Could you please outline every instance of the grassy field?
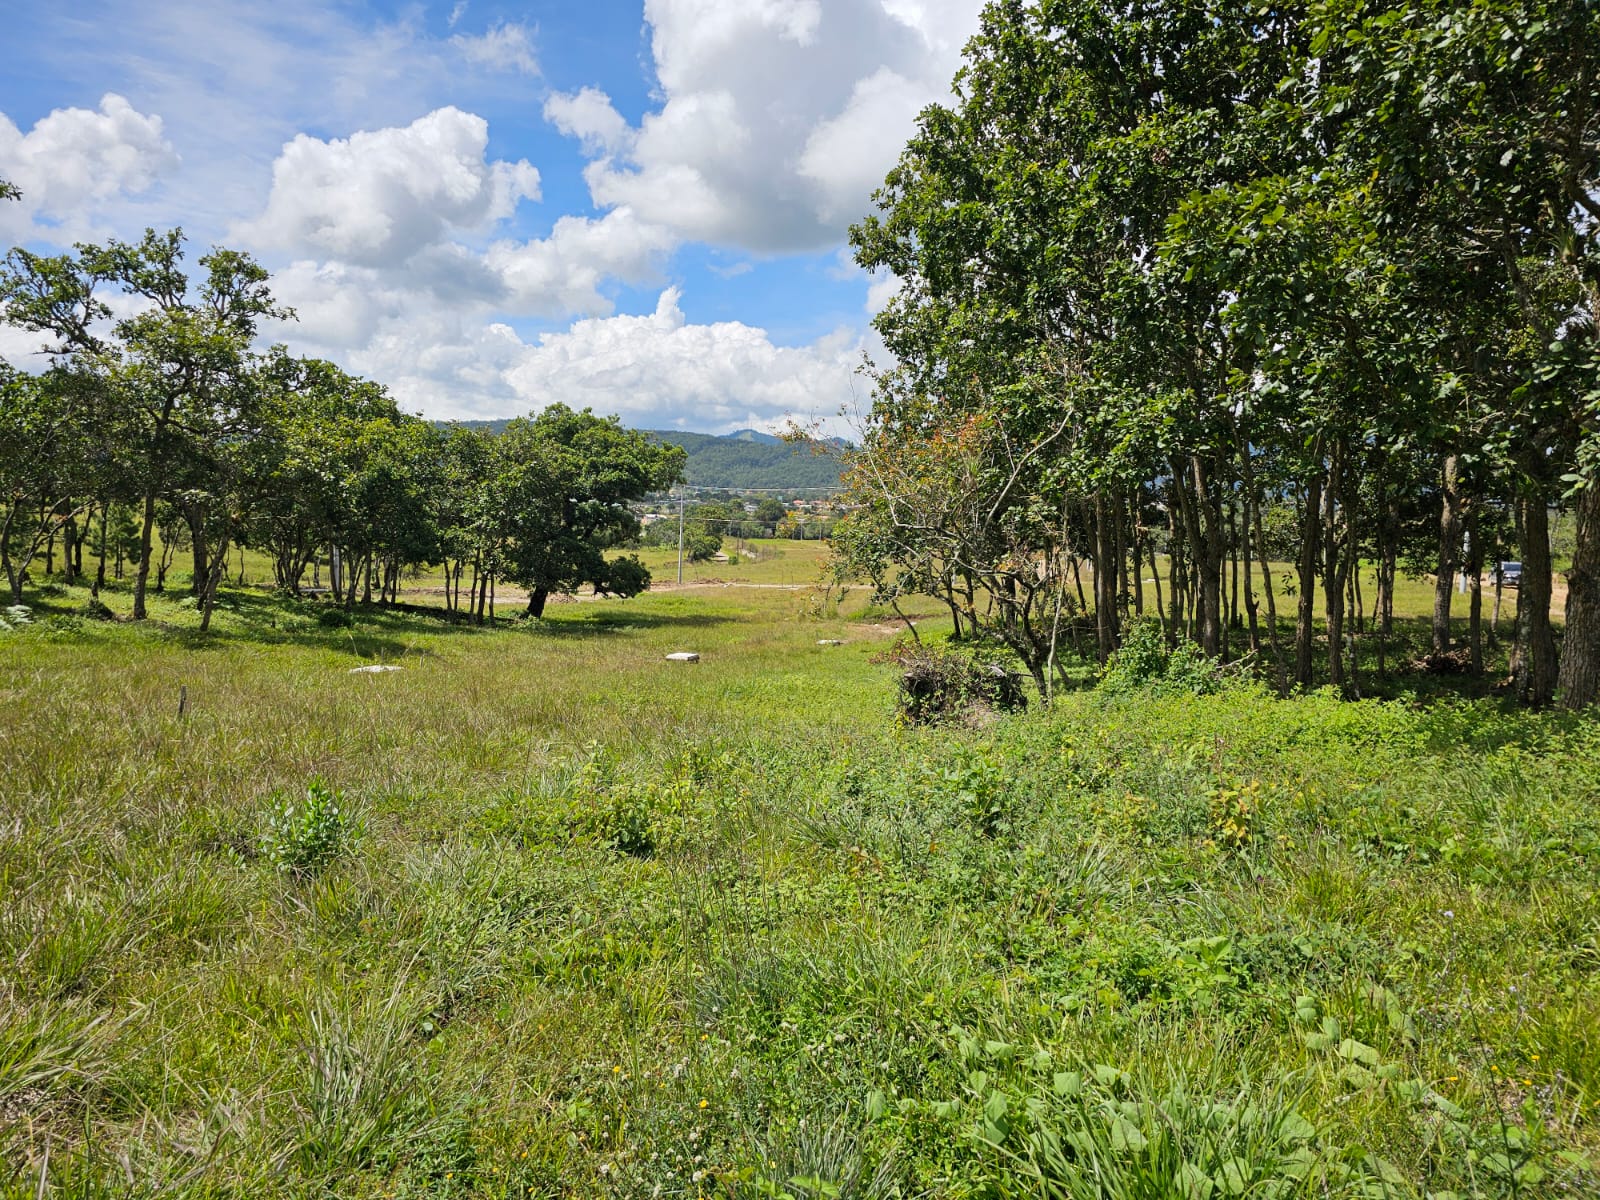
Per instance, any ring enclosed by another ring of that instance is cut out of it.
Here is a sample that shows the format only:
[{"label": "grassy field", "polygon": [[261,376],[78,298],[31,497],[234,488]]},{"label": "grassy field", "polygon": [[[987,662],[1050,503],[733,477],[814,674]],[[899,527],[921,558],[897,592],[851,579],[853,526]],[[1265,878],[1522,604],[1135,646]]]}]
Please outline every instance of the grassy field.
[{"label": "grassy field", "polygon": [[1283,702],[1238,679],[1203,697],[1159,679],[1120,694],[1073,692],[1051,709],[920,730],[897,721],[886,628],[857,591],[833,612],[811,591],[815,548],[781,542],[782,552],[697,576],[783,586],[711,587],[553,606],[547,620],[472,629],[423,614],[361,611],[349,628],[321,623],[322,607],[233,590],[205,639],[192,609],[163,596],[144,626],[69,617],[87,593],[36,596],[36,623],[0,640],[0,1190],[19,1196],[1110,1196],[1593,1196],[1600,1187],[1600,728],[1592,720],[1512,711],[1494,700],[1347,704],[1321,692]]}]

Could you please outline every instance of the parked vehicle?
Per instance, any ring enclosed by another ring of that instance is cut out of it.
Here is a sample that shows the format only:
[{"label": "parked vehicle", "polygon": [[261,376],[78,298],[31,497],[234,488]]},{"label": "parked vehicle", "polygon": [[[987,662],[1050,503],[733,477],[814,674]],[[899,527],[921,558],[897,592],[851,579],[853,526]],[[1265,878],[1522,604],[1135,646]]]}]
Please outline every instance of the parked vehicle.
[{"label": "parked vehicle", "polygon": [[1519,588],[1522,566],[1521,561],[1502,561],[1497,564],[1497,573],[1500,581],[1506,588]]}]

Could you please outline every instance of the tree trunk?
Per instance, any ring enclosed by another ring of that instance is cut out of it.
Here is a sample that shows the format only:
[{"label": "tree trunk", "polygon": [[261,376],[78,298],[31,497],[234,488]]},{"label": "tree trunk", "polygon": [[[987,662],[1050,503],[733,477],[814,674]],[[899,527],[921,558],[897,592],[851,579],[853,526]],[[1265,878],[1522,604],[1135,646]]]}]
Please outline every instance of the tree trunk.
[{"label": "tree trunk", "polygon": [[97,551],[97,571],[91,591],[93,596],[97,599],[105,583],[106,575],[106,548],[109,502],[101,502]]},{"label": "tree trunk", "polygon": [[188,499],[183,504],[184,517],[191,534],[192,572],[191,592],[198,597],[203,597],[210,578],[208,549],[206,541],[205,512],[198,500]]},{"label": "tree trunk", "polygon": [[1343,506],[1340,502],[1343,490],[1344,458],[1341,446],[1336,442],[1330,454],[1328,481],[1324,494],[1324,603],[1328,650],[1329,682],[1343,690],[1346,686],[1343,653],[1343,627],[1345,611],[1345,574],[1349,568],[1348,524],[1341,538],[1338,524]]},{"label": "tree trunk", "polygon": [[1095,560],[1093,564],[1097,645],[1097,659],[1103,666],[1116,647],[1118,634],[1116,616],[1117,568],[1113,550],[1114,531],[1104,493],[1097,491],[1094,503],[1094,524]]},{"label": "tree trunk", "polygon": [[0,527],[0,567],[3,567],[11,593],[12,603],[19,606],[23,603],[22,586],[23,575],[26,569],[26,564],[14,565],[9,551],[10,537],[18,505],[11,504],[7,506],[4,523]]},{"label": "tree trunk", "polygon": [[1303,687],[1310,687],[1314,679],[1314,629],[1315,611],[1314,602],[1315,582],[1320,555],[1319,551],[1322,484],[1320,477],[1313,477],[1307,484],[1303,504],[1301,552],[1298,565],[1299,587],[1296,639],[1296,682]]},{"label": "tree trunk", "polygon": [[1469,646],[1471,672],[1475,675],[1481,675],[1483,668],[1482,606],[1482,590],[1481,581],[1484,555],[1479,535],[1478,520],[1478,505],[1472,505],[1466,515],[1466,533],[1468,550],[1465,567],[1470,589],[1468,642]]},{"label": "tree trunk", "polygon": [[1446,655],[1451,647],[1451,607],[1461,539],[1461,509],[1458,491],[1458,459],[1454,454],[1444,458],[1441,477],[1441,500],[1438,545],[1438,571],[1436,576],[1432,622],[1432,650],[1435,655]]},{"label": "tree trunk", "polygon": [[1229,574],[1229,594],[1227,627],[1229,631],[1240,627],[1239,610],[1240,586],[1240,567],[1237,502],[1230,501],[1227,521]]},{"label": "tree trunk", "polygon": [[63,537],[63,567],[67,582],[76,582],[81,564],[81,551],[75,517],[69,515],[62,527]]},{"label": "tree trunk", "polygon": [[214,609],[216,593],[221,575],[225,572],[230,539],[225,529],[218,543],[214,560],[208,564],[207,574],[201,582],[201,620],[199,628],[200,632],[208,631]]},{"label": "tree trunk", "polygon": [[1558,668],[1549,614],[1551,599],[1552,577],[1548,529],[1548,512],[1543,495],[1519,498],[1518,505],[1522,529],[1522,566],[1518,597],[1518,646],[1513,675],[1518,697],[1529,706],[1544,706],[1553,698],[1557,681]]},{"label": "tree trunk", "polygon": [[1142,574],[1143,566],[1143,548],[1146,537],[1139,516],[1140,509],[1136,492],[1134,499],[1130,501],[1132,507],[1130,516],[1133,526],[1131,551],[1132,569],[1131,579],[1133,588],[1134,610],[1137,616],[1142,618],[1146,611]]},{"label": "tree trunk", "polygon": [[1267,613],[1268,634],[1280,695],[1287,695],[1288,685],[1284,659],[1280,645],[1274,583],[1272,576],[1260,507],[1257,503],[1254,507],[1254,527]]},{"label": "tree trunk", "polygon": [[1168,615],[1162,593],[1160,575],[1154,543],[1147,539],[1146,546],[1151,567],[1157,617],[1160,621],[1169,646],[1174,640],[1168,621]]},{"label": "tree trunk", "polygon": [[1197,455],[1191,459],[1191,472],[1195,489],[1195,503],[1198,513],[1195,562],[1198,572],[1198,639],[1205,654],[1217,658],[1223,653],[1222,636],[1223,619],[1221,582],[1224,548],[1218,506],[1212,502],[1207,474],[1201,459]]},{"label": "tree trunk", "polygon": [[1600,483],[1592,483],[1580,492],[1577,501],[1575,542],[1571,567],[1567,573],[1568,585],[1565,628],[1559,668],[1559,686],[1562,704],[1567,708],[1578,709],[1592,704],[1600,693]]},{"label": "tree trunk", "polygon": [[140,555],[133,596],[132,620],[143,620],[147,618],[146,594],[150,571],[153,529],[155,517],[156,495],[154,490],[148,490],[144,496],[143,513],[140,541]]},{"label": "tree trunk", "polygon": [[1117,574],[1117,604],[1114,611],[1117,616],[1117,627],[1120,628],[1128,610],[1128,601],[1133,593],[1133,588],[1128,580],[1128,523],[1123,516],[1126,511],[1126,496],[1117,496],[1115,507],[1117,514]]}]

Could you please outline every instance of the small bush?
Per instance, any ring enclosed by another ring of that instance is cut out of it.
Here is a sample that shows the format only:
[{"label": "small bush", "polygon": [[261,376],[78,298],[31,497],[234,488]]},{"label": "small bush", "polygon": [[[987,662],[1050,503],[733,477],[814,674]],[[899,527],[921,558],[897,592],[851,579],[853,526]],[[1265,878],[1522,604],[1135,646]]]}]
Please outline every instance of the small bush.
[{"label": "small bush", "polygon": [[91,597],[79,608],[79,614],[88,620],[103,621],[112,621],[116,619],[112,609],[96,597]]},{"label": "small bush", "polygon": [[1169,651],[1159,622],[1144,621],[1128,626],[1121,647],[1111,655],[1101,673],[1100,689],[1111,694],[1127,694],[1144,691],[1167,695],[1186,694],[1200,696],[1214,694],[1221,687],[1222,677],[1219,662],[1209,658],[1193,643],[1185,641]]},{"label": "small bush", "polygon": [[348,628],[354,625],[354,620],[352,615],[341,608],[325,608],[317,614],[316,620],[318,625],[323,628]]},{"label": "small bush", "polygon": [[318,778],[308,786],[303,805],[286,797],[269,816],[269,828],[262,840],[263,853],[280,871],[300,877],[315,876],[348,850],[359,830],[357,825],[341,809],[339,796]]},{"label": "small bush", "polygon": [[26,605],[11,605],[0,611],[0,633],[7,632],[12,632],[32,624],[32,616],[31,611]]},{"label": "small bush", "polygon": [[1234,787],[1219,788],[1211,794],[1209,819],[1212,842],[1227,852],[1239,853],[1247,849],[1259,838],[1262,825],[1263,791],[1260,780],[1251,780]]},{"label": "small bush", "polygon": [[46,617],[34,625],[34,629],[47,640],[56,641],[72,641],[82,634],[84,623],[81,617],[69,614],[54,614]]}]

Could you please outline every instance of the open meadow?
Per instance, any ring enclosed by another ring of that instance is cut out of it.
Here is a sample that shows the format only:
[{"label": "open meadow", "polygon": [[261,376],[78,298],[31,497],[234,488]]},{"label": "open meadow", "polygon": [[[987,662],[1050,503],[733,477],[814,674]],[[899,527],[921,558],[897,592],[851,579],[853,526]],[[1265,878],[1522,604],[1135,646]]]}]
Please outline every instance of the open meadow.
[{"label": "open meadow", "polygon": [[[319,604],[226,590],[211,635],[197,636],[193,606],[158,597],[145,625],[62,618],[83,600],[75,589],[38,597],[34,625],[0,637],[0,1184],[16,1196],[1395,1196],[1589,1196],[1600,1186],[1600,726],[1576,716],[1516,711],[1497,700],[1345,703],[1325,691],[1284,701],[1239,678],[1202,697],[1162,676],[1060,697],[1052,709],[916,729],[897,719],[889,627],[857,590],[832,610],[809,587],[706,587],[552,605],[545,620],[475,628],[416,611],[359,610],[347,627]],[[746,567],[777,576],[815,577],[814,549]]]}]

